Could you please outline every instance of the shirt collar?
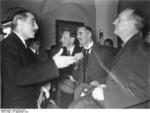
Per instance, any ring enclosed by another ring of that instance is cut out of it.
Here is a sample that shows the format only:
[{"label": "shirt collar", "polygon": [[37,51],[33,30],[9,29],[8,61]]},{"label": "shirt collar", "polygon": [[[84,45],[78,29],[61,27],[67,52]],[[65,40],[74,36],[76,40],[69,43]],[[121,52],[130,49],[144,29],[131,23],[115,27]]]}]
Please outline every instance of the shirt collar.
[{"label": "shirt collar", "polygon": [[73,45],[72,47],[67,50],[68,51],[70,51],[71,56],[73,52],[75,46]]},{"label": "shirt collar", "polygon": [[89,42],[89,45],[85,48],[83,49],[88,49],[89,50],[88,53],[90,54],[92,50],[92,48],[94,44],[93,40],[90,44]]},{"label": "shirt collar", "polygon": [[27,49],[27,46],[25,40],[24,41],[23,37],[20,36],[20,34],[14,31],[13,31],[19,38],[25,46]]},{"label": "shirt collar", "polygon": [[84,49],[88,49],[92,48],[92,47],[94,44],[93,40],[91,43],[89,43],[87,47],[84,47]]},{"label": "shirt collar", "polygon": [[30,47],[30,48],[33,53],[36,53],[36,49],[35,51],[34,49]]}]

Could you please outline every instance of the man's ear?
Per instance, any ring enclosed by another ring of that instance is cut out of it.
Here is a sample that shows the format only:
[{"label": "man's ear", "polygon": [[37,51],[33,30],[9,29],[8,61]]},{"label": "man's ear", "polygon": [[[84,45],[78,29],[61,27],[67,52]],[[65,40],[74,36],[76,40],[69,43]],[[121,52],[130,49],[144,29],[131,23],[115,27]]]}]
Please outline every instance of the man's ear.
[{"label": "man's ear", "polygon": [[13,21],[12,21],[14,25],[18,24],[22,24],[23,19],[22,18],[20,15],[16,15],[13,19]]},{"label": "man's ear", "polygon": [[13,19],[12,23],[15,25],[17,23],[18,19],[18,15],[16,15]]},{"label": "man's ear", "polygon": [[130,26],[131,24],[132,26],[136,24],[136,21],[133,19],[132,19],[128,22],[130,22]]}]

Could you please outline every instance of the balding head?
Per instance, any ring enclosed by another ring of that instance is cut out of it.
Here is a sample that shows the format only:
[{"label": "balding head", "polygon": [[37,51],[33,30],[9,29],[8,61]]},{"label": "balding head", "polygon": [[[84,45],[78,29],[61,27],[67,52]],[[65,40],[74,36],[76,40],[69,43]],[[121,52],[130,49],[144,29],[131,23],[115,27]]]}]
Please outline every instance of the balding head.
[{"label": "balding head", "polygon": [[115,28],[114,33],[117,35],[125,42],[134,35],[139,32],[143,29],[143,19],[139,12],[133,9],[127,9],[123,11],[119,14],[119,15],[117,19],[115,20],[113,24],[114,24]]}]

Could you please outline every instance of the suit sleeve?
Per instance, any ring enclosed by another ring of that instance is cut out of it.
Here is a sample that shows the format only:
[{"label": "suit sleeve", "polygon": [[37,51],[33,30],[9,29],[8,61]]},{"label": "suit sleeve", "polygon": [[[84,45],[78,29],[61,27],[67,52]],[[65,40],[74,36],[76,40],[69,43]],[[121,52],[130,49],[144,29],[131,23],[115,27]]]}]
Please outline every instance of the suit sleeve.
[{"label": "suit sleeve", "polygon": [[19,49],[8,44],[4,44],[6,45],[3,45],[3,63],[5,71],[9,78],[15,85],[21,86],[25,86],[39,84],[50,80],[59,76],[59,74],[56,66],[53,60],[52,59],[48,62],[46,62],[42,63],[42,62],[37,64],[23,65],[26,62],[23,63],[21,59],[22,57],[19,52]]},{"label": "suit sleeve", "polygon": [[136,50],[132,50],[132,55],[130,59],[130,63],[131,67],[129,68],[131,68],[133,72],[132,76],[128,77],[128,83],[126,83],[127,88],[129,88],[135,96],[142,99],[149,98],[150,98],[149,95],[150,90],[149,86],[150,88],[149,79],[148,81],[150,73],[148,72],[149,70],[149,65],[150,67],[149,60],[149,51],[147,47],[146,49],[148,50],[144,50],[143,47],[139,46]]},{"label": "suit sleeve", "polygon": [[102,47],[98,50],[101,52],[97,52],[98,55],[102,62],[105,67],[109,70],[111,69],[113,60],[115,56],[114,57],[113,50],[114,49],[107,47]]}]

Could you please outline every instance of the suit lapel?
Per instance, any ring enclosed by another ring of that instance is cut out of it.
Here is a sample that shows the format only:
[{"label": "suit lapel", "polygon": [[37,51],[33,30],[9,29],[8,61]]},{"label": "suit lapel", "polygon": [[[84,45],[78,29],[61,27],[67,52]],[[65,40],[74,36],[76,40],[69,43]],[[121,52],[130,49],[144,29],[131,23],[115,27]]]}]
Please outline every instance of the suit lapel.
[{"label": "suit lapel", "polygon": [[[96,46],[95,43],[93,45],[91,49],[91,51],[90,54],[85,58],[85,61],[83,61],[83,64],[85,69],[84,71],[85,71],[85,74],[86,74],[86,72],[88,72],[88,70],[89,68],[88,68],[91,65],[91,63],[93,60],[95,60],[95,57],[94,57],[94,51],[96,51]],[[84,59],[83,60],[84,60]]]},{"label": "suit lapel", "polygon": [[77,52],[77,46],[75,46],[72,53],[72,56],[76,54]]},{"label": "suit lapel", "polygon": [[29,47],[28,49],[29,53],[33,58],[36,63],[40,61],[39,56],[33,52]]},{"label": "suit lapel", "polygon": [[19,37],[13,32],[9,35],[12,35],[11,38],[12,36],[12,39],[15,43],[17,45],[21,48],[27,49],[26,48],[25,46]]},{"label": "suit lapel", "polygon": [[[138,46],[137,48],[131,50],[131,54],[133,54],[131,56],[130,63],[132,67],[132,68],[134,71],[136,73],[140,75],[147,75],[148,71],[147,73],[148,67],[148,62],[147,62],[149,58],[147,49],[142,46]],[[142,40],[141,41],[142,43]]]},{"label": "suit lapel", "polygon": [[[25,47],[25,46],[19,37],[13,32],[10,34],[12,35],[12,39],[16,45],[20,48],[19,51],[20,49],[20,53],[23,59],[22,59],[25,65],[26,64],[33,62],[37,62],[38,61],[37,56],[34,55],[32,51],[28,48]],[[30,61],[28,63],[25,61]],[[29,60],[26,60],[27,59]]]},{"label": "suit lapel", "polygon": [[[90,61],[95,60],[94,52],[96,52],[97,54],[98,48],[97,50],[97,46],[94,42],[92,49],[91,47],[91,54],[90,52],[87,64],[88,65]],[[100,51],[100,50],[99,49],[99,51]]]},{"label": "suit lapel", "polygon": [[[126,52],[123,51],[127,51],[125,50],[130,49],[134,47],[134,44],[133,43],[137,41],[135,40],[139,40],[139,34],[135,34],[124,46],[122,49],[121,47],[121,49],[117,55],[116,56],[112,64],[112,68],[115,64],[116,66],[116,63],[120,60],[121,56]],[[140,36],[140,38],[141,38],[141,37]]]}]

